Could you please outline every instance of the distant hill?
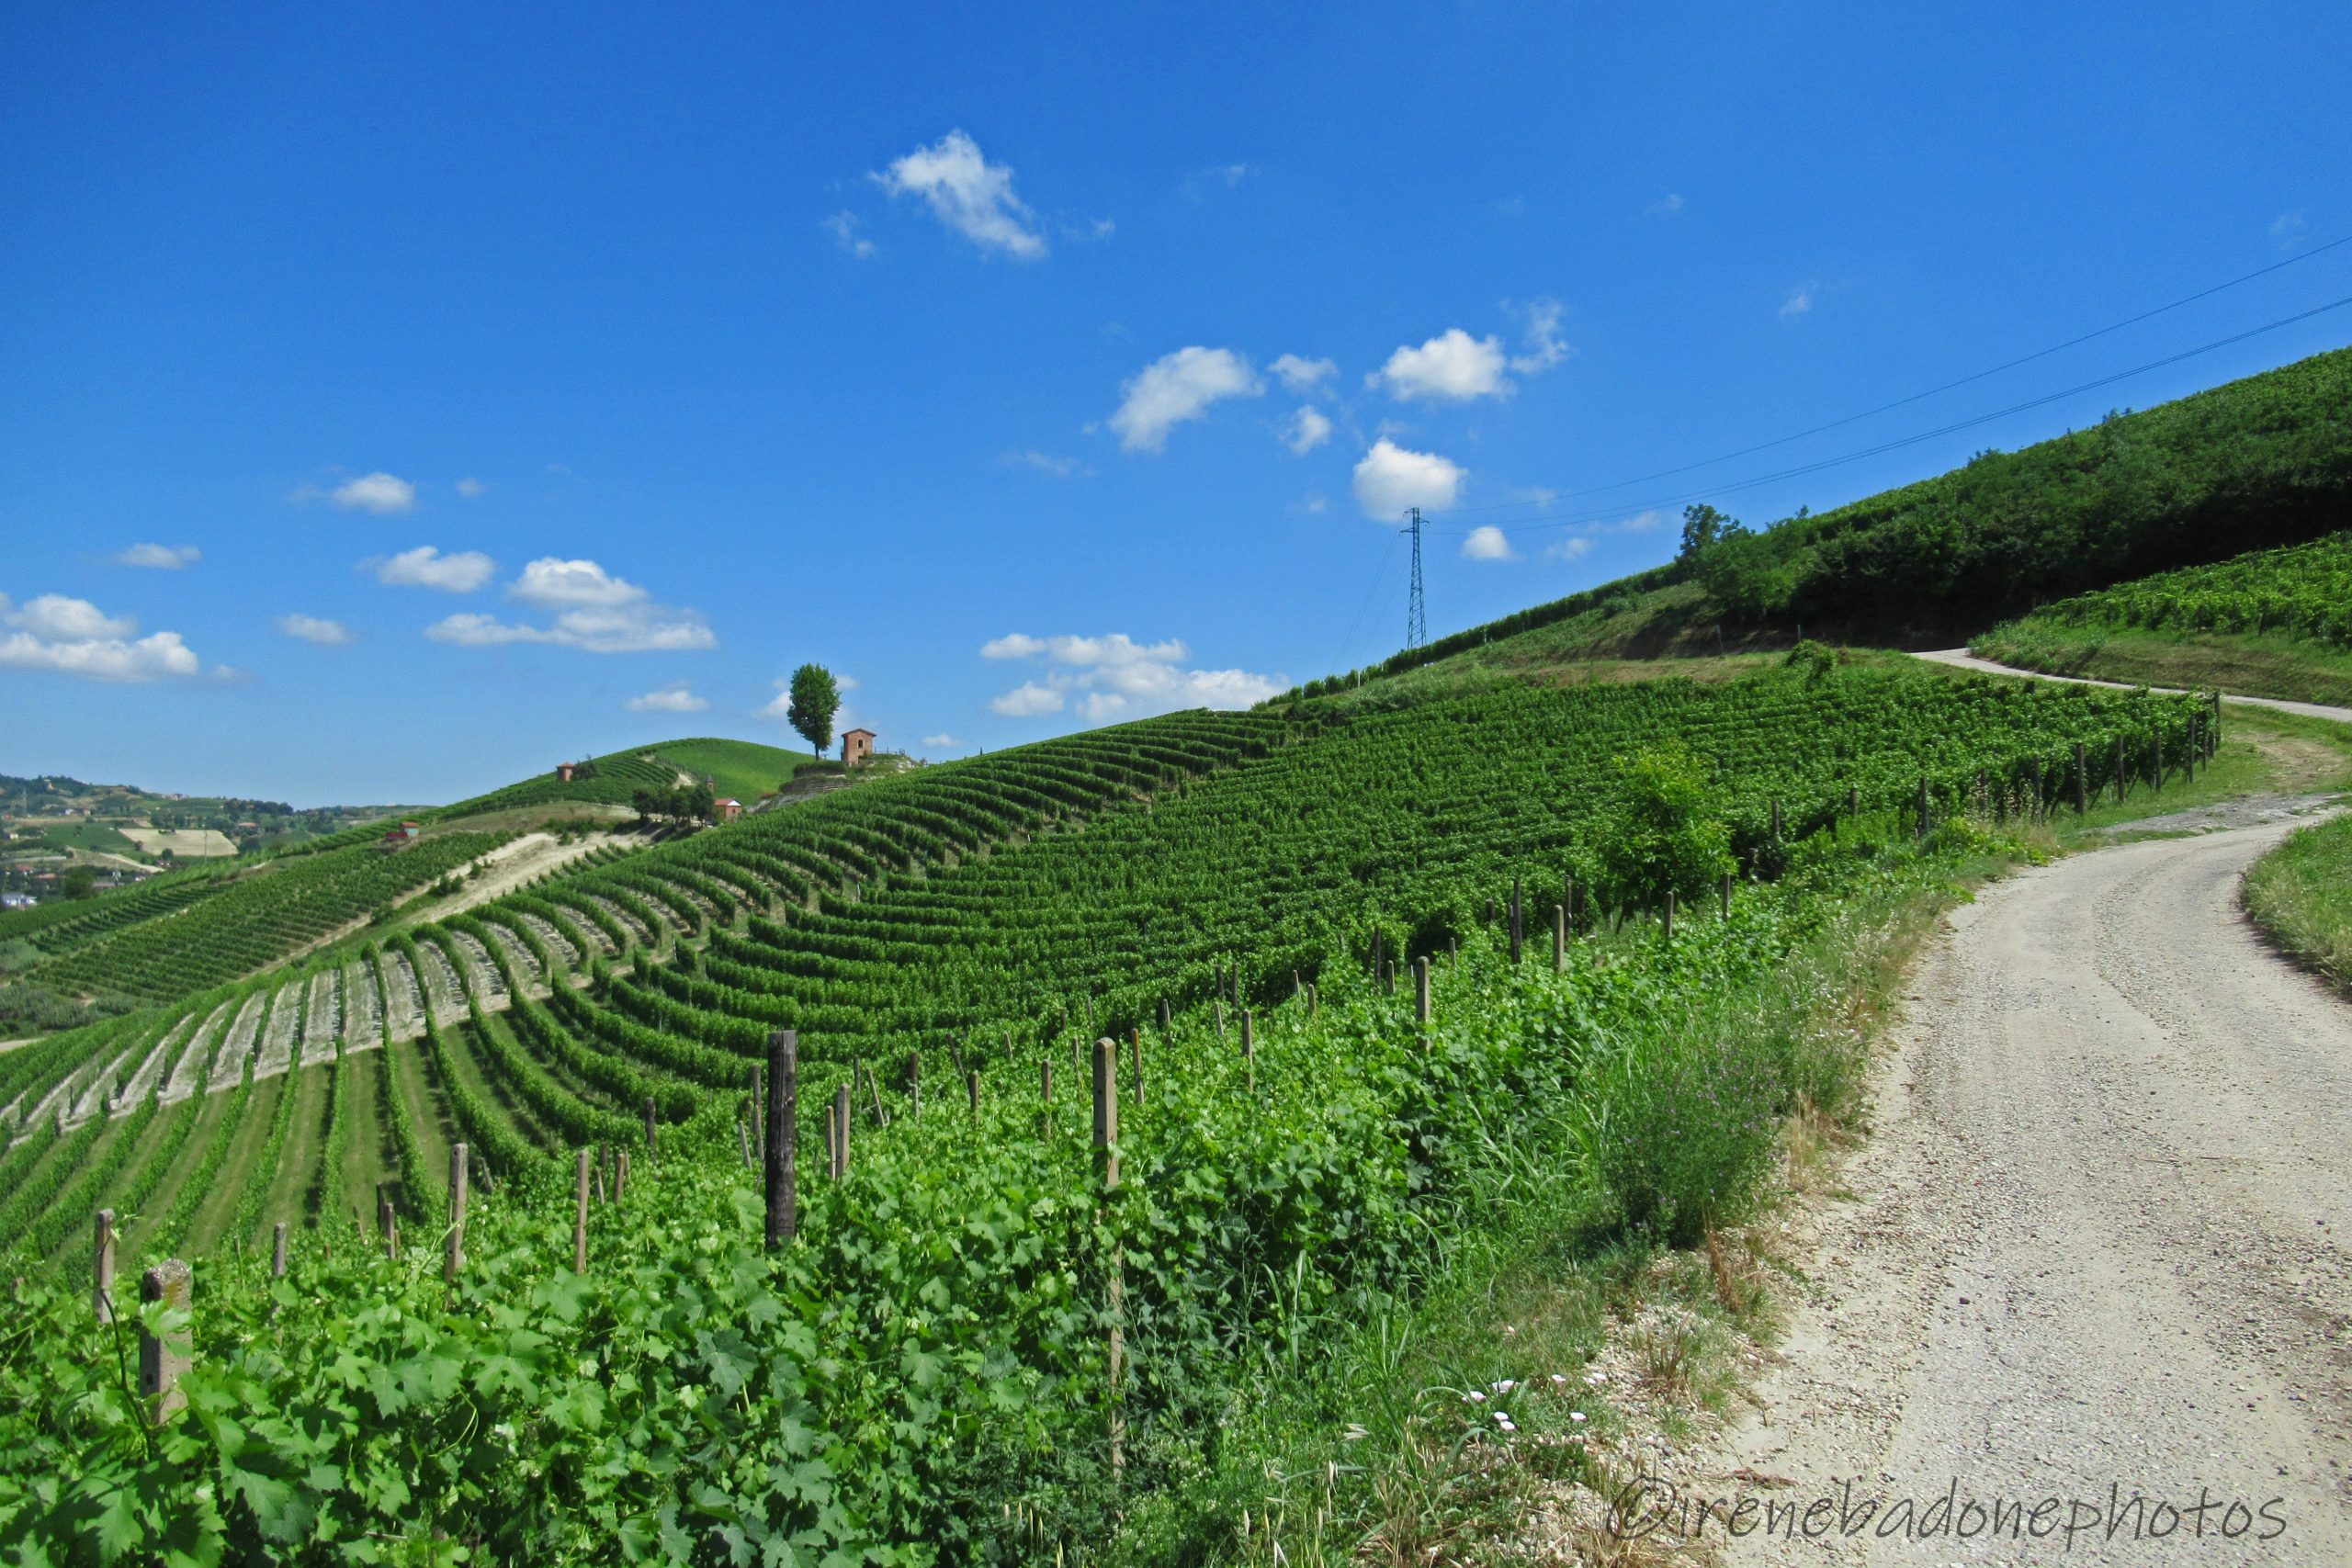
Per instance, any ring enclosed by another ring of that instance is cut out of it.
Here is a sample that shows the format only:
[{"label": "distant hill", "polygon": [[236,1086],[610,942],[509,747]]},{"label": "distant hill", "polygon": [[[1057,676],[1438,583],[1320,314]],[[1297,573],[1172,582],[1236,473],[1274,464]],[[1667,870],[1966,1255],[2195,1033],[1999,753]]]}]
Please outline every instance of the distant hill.
[{"label": "distant hill", "polygon": [[733,796],[748,806],[788,781],[798,769],[815,760],[805,754],[752,741],[707,737],[676,739],[626,750],[574,763],[572,777],[565,778],[555,769],[442,808],[432,814],[440,820],[562,802],[627,806],[638,788],[667,788],[678,783],[681,773],[697,780],[708,774],[719,796]]},{"label": "distant hill", "polygon": [[1305,687],[1308,695],[1450,660],[1544,627],[1555,656],[1613,658],[1736,651],[1743,644],[1785,646],[1798,632],[1895,646],[1943,645],[2046,603],[2164,570],[2217,560],[2252,548],[2297,544],[2341,528],[2352,508],[2352,349],[2339,349],[2007,453],[1986,451],[1959,468],[1816,514],[1803,513],[1753,530],[1725,517],[1721,536],[1658,567],[1450,635],[1369,667]]}]

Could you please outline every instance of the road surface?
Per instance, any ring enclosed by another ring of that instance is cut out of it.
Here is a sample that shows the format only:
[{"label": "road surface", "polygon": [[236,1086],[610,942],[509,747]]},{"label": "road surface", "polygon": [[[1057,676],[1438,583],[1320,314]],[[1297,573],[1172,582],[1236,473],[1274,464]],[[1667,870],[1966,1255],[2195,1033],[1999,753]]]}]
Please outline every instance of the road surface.
[{"label": "road surface", "polygon": [[[2107,687],[2120,690],[2140,689],[2129,683],[2053,674],[2010,666],[1974,657],[1963,648],[1918,653],[1914,657],[1960,669],[2039,680]],[[2288,700],[2224,694],[2222,700],[2230,704],[2265,707],[2293,714],[2352,723],[2352,708]],[[2178,689],[2156,687],[2150,690],[2174,691]]]},{"label": "road surface", "polygon": [[[1883,1495],[1887,1510],[1853,1538],[1835,1529],[1810,1542],[1749,1535],[1731,1546],[1731,1562],[2352,1563],[2352,1007],[2266,949],[2237,908],[2240,874],[2296,824],[2285,821],[2081,853],[1996,885],[1959,911],[1918,970],[1894,1051],[1877,1075],[1871,1138],[1843,1172],[1853,1198],[1821,1213],[1807,1265],[1813,1275],[1752,1413],[1724,1432],[1712,1473],[1787,1481],[1757,1494],[1781,1501]],[[1924,1525],[1934,1498],[2030,1508],[2054,1498],[2037,1541],[2030,1513],[1992,1540],[1980,1517],[1950,1504],[1928,1540],[1876,1534],[1903,1496]]]}]

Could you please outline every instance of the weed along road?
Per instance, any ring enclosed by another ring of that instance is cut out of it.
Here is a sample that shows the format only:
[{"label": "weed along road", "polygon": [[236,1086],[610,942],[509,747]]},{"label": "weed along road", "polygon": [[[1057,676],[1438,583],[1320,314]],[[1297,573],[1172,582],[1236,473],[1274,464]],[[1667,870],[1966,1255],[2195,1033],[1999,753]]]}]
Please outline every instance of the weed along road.
[{"label": "weed along road", "polygon": [[[1828,1204],[1811,1252],[1814,1280],[1753,1412],[1724,1437],[1719,1472],[1786,1479],[1763,1497],[1910,1498],[1917,1518],[1951,1521],[1928,1540],[1879,1535],[1879,1520],[1808,1542],[1750,1535],[1730,1547],[1736,1562],[2348,1563],[2352,1547],[2352,1009],[2265,947],[2237,908],[2240,874],[2293,826],[2280,823],[2084,852],[1995,886],[1961,910],[1918,970],[1906,1016],[1875,1083],[1875,1134],[1845,1170],[1854,1201]],[[1984,1519],[1997,1505],[2022,1506],[1993,1538]]]}]

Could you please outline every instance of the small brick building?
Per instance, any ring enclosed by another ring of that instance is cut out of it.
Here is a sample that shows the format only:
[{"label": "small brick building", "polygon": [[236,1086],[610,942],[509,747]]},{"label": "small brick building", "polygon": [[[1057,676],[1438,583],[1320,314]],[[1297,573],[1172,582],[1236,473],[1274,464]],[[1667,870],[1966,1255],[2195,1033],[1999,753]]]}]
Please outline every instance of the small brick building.
[{"label": "small brick building", "polygon": [[713,820],[721,823],[737,821],[742,814],[743,808],[740,801],[730,797],[716,799],[713,806]]},{"label": "small brick building", "polygon": [[876,731],[860,728],[845,731],[842,738],[842,761],[846,765],[854,765],[868,760],[872,755]]},{"label": "small brick building", "polygon": [[559,781],[564,783],[573,782],[576,774],[577,764],[567,761],[559,764],[556,770],[556,775]]}]

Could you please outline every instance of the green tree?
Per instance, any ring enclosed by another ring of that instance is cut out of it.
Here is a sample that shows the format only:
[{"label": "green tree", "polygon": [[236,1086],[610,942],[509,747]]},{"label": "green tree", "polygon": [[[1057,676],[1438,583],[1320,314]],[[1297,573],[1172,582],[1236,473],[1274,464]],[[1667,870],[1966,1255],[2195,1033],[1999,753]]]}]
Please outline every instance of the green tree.
[{"label": "green tree", "polygon": [[1686,902],[1703,897],[1723,873],[1736,869],[1722,791],[1710,778],[1707,764],[1678,743],[1668,743],[1617,759],[1607,804],[1598,815],[1593,836],[1602,881],[1619,900],[1649,908],[1671,892]]},{"label": "green tree", "polygon": [[66,898],[82,899],[93,897],[96,891],[96,873],[92,866],[77,864],[71,867],[63,874],[61,884],[62,892]]},{"label": "green tree", "polygon": [[1744,531],[1740,524],[1707,503],[1696,503],[1684,508],[1679,558],[1686,560],[1695,558],[1719,540]]},{"label": "green tree", "polygon": [[831,740],[833,719],[840,706],[839,686],[833,674],[822,666],[807,662],[795,671],[790,681],[787,719],[794,729],[811,743],[812,753],[820,755]]}]

